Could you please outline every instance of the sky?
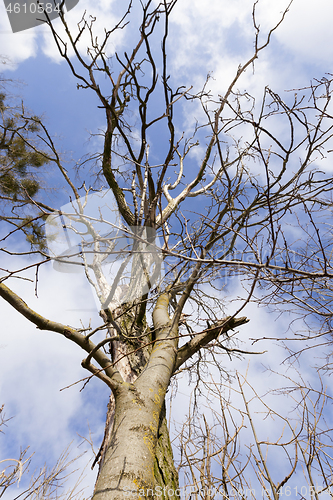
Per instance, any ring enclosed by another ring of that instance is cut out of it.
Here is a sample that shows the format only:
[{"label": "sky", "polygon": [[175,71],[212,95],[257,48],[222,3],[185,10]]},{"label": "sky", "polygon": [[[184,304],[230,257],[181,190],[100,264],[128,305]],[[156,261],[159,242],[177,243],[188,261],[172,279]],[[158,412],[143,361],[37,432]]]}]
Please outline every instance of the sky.
[{"label": "sky", "polygon": [[[79,366],[84,354],[55,333],[39,332],[2,300],[0,306],[1,327],[0,338],[0,404],[4,403],[7,417],[13,417],[1,438],[0,459],[17,456],[21,447],[29,446],[35,455],[32,468],[39,468],[46,461],[51,466],[63,450],[73,441],[73,455],[86,451],[78,462],[80,468],[85,468],[92,456],[88,445],[81,436],[87,436],[91,430],[96,451],[103,434],[108,392],[98,381],[92,380],[81,393],[82,382],[65,390],[61,389],[85,377],[87,373]],[[42,114],[70,169],[86,154],[100,147],[100,139],[89,135],[104,129],[103,111],[96,109],[96,98],[85,90],[77,91],[75,79],[61,60],[46,28],[39,27],[12,34],[4,6],[0,2],[0,55],[6,58],[0,69],[3,77],[19,82],[10,88],[36,114]],[[210,86],[213,92],[220,93],[226,89],[237,68],[251,53],[253,45],[253,28],[251,22],[252,2],[248,0],[209,0],[209,7],[203,0],[179,0],[170,28],[170,46],[169,69],[182,84],[201,88],[208,73],[212,76]],[[312,78],[319,78],[333,71],[333,34],[331,28],[333,5],[330,0],[318,0],[315,4],[309,0],[294,0],[285,21],[275,34],[269,47],[255,64],[255,73],[248,70],[239,84],[259,99],[268,84],[276,91],[306,86]],[[40,270],[38,298],[34,296],[29,283],[18,280],[9,283],[32,307],[48,318],[75,326],[91,324],[98,327],[99,320],[90,287],[79,277],[56,272],[50,264]],[[276,343],[273,352],[265,342],[254,345],[257,350],[269,349],[264,358],[252,355],[249,359],[230,362],[225,360],[226,371],[237,368],[244,373],[249,370],[251,382],[261,394],[278,382],[276,376],[262,376],[265,365],[278,372],[284,369],[285,352]],[[252,320],[240,329],[240,339],[248,346],[254,331],[257,337],[266,336],[268,324],[270,336],[276,337],[287,327],[291,318],[285,313],[279,319],[267,310],[251,304],[244,313]],[[96,17],[98,30],[112,26],[122,11],[122,2],[82,0],[68,14],[68,23],[74,28],[85,10]],[[260,0],[257,8],[262,37],[273,26],[287,2],[276,0]],[[179,383],[179,399],[173,401],[172,420],[182,421],[184,410],[177,402],[191,397],[188,382],[184,377]],[[108,48],[110,55],[116,50],[127,50],[134,33],[128,30],[119,33],[111,41]],[[307,380],[316,384],[314,373],[307,370],[313,354],[305,354],[297,367]],[[87,498],[91,491],[95,475],[88,464],[84,481]],[[11,267],[11,261],[2,256],[1,267]],[[59,207],[67,201],[65,194],[59,193]],[[236,295],[239,285],[236,280],[230,285]],[[3,500],[11,500],[14,494],[11,490]],[[332,169],[327,161],[324,168]],[[26,265],[24,258],[19,265]]]}]

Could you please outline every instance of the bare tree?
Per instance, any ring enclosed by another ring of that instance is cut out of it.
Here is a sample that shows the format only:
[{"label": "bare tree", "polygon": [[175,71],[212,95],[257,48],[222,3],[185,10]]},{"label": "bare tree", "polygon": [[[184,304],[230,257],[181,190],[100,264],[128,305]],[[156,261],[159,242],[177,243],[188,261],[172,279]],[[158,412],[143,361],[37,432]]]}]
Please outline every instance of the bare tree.
[{"label": "bare tree", "polygon": [[[68,27],[64,14],[60,15],[66,35],[62,38],[49,23],[57,47],[77,80],[78,88],[95,92],[106,119],[102,150],[83,162],[76,172],[68,172],[47,129],[40,123],[44,159],[56,166],[69,193],[69,203],[62,208],[49,206],[32,193],[19,194],[13,204],[28,203],[49,228],[49,254],[41,246],[35,251],[37,268],[52,259],[55,267],[65,272],[82,269],[98,296],[103,324],[91,331],[62,324],[39,315],[8,287],[9,278],[20,276],[19,269],[2,274],[0,295],[38,328],[59,333],[82,348],[87,354],[81,365],[108,386],[111,392],[104,439],[98,456],[99,470],[93,499],[125,499],[130,494],[153,499],[159,486],[163,498],[177,498],[178,474],[174,465],[165,412],[165,398],[171,379],[183,370],[190,371],[199,391],[209,363],[213,363],[224,377],[218,356],[223,352],[231,356],[244,354],[228,333],[249,321],[241,314],[249,302],[254,300],[304,311],[317,326],[313,337],[331,335],[332,263],[330,217],[332,179],[313,164],[318,156],[328,154],[332,128],[330,77],[326,77],[283,98],[266,86],[262,103],[238,89],[242,75],[253,66],[286,16],[288,8],[264,38],[256,21],[256,2],[253,8],[254,49],[250,58],[240,65],[225,94],[212,95],[209,76],[199,92],[183,86],[167,68],[167,46],[170,25],[178,0],[165,0],[157,4],[150,0],[141,6],[141,20],[138,26],[131,18],[132,2],[118,23],[100,40],[94,34],[94,19],[83,16],[75,34]],[[228,409],[223,402],[221,424],[225,435],[219,449],[211,446],[211,432],[207,425],[199,471],[195,471],[197,460],[195,451],[183,447],[192,482],[204,486],[222,485],[227,496],[230,488],[249,486],[235,447],[241,426],[231,431],[227,422]],[[272,498],[277,498],[285,479],[278,483],[268,474],[262,448],[271,444],[256,441],[257,452],[249,452],[249,463],[253,463],[262,488],[272,488]],[[132,48],[122,54],[107,55],[107,44],[117,30],[125,30],[134,26],[138,37]],[[235,306],[231,300],[225,313],[217,296],[231,275],[239,276],[245,295]],[[182,106],[198,106],[201,122],[194,121],[190,132],[179,132]],[[223,475],[217,480],[210,470],[210,459],[221,456]],[[301,439],[291,428],[292,441],[302,450],[304,463],[310,463]],[[90,34],[91,46],[82,52],[80,41],[85,33]],[[251,426],[251,413],[244,394],[245,411]],[[59,252],[53,244],[61,241],[67,244]],[[20,254],[12,249],[12,258]]]},{"label": "bare tree", "polygon": [[[324,412],[327,401],[331,399],[322,386],[318,388],[309,386],[301,379],[297,381],[287,377],[282,381],[279,396],[283,393],[289,404],[284,403],[290,412],[281,412],[281,399],[274,401],[276,394],[268,405],[265,395],[261,396],[243,376],[237,374],[237,384],[233,387],[228,384],[226,389],[237,392],[243,403],[236,407],[221,395],[227,392],[216,383],[211,382],[211,390],[220,401],[220,407],[207,405],[200,420],[190,409],[187,421],[183,425],[179,434],[181,457],[179,467],[186,476],[186,488],[184,498],[202,499],[215,498],[267,499],[276,500],[282,496],[317,499],[331,492],[332,478],[331,428],[327,424]],[[272,437],[264,437],[264,431],[255,424],[254,412],[261,412],[273,425]]]},{"label": "bare tree", "polygon": [[[36,470],[31,473],[31,461],[33,453],[29,455],[29,449],[21,450],[18,458],[9,457],[0,461],[0,499],[4,495],[7,490],[14,485],[19,486],[20,482],[30,475],[30,482],[24,490],[15,495],[15,500],[19,498],[25,500],[30,499],[37,500],[41,499],[46,500],[59,500],[65,498],[68,500],[73,499],[84,499],[79,488],[83,478],[82,474],[73,486],[65,492],[63,491],[66,484],[73,471],[69,471],[70,466],[81,456],[71,459],[70,456],[70,445],[61,455],[52,469],[49,469],[45,464],[40,470]],[[7,427],[7,422],[11,419],[6,419],[3,405],[0,409],[0,433],[4,432],[1,428]]]}]

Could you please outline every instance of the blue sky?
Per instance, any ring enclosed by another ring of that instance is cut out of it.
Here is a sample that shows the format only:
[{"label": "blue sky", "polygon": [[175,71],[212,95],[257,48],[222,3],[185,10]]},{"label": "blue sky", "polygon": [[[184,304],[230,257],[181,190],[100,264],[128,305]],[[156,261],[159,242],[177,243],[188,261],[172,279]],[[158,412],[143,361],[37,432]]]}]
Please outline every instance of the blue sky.
[{"label": "blue sky", "polygon": [[[17,454],[20,447],[30,446],[35,451],[34,468],[47,461],[51,464],[74,438],[74,447],[83,441],[76,433],[87,436],[88,420],[97,449],[104,429],[104,413],[106,408],[108,391],[98,381],[92,381],[81,394],[77,385],[60,393],[60,389],[87,375],[79,366],[84,354],[56,334],[38,331],[12,310],[7,304],[0,302],[0,313],[3,318],[0,337],[0,373],[1,403],[5,403],[7,417],[15,416],[8,426],[5,437],[6,448],[1,447],[0,459]],[[98,150],[101,141],[95,137],[89,141],[90,133],[96,133],[104,128],[104,117],[93,94],[85,90],[77,90],[76,81],[65,64],[61,61],[46,29],[41,27],[12,35],[2,2],[0,8],[0,54],[9,58],[9,62],[0,66],[4,77],[25,83],[11,88],[35,114],[44,114],[46,126],[57,138],[57,144],[65,156],[69,169],[87,153]],[[210,0],[208,9],[207,2],[200,0],[179,0],[171,26],[169,67],[180,83],[200,89],[208,72],[212,73],[210,88],[218,94],[226,88],[238,67],[250,54],[253,46],[253,31],[251,23],[252,0]],[[248,70],[239,84],[259,99],[265,86],[270,85],[276,92],[307,85],[311,79],[333,71],[333,34],[331,28],[333,5],[330,0],[318,0],[315,5],[309,0],[295,0],[285,21],[275,35],[269,48],[256,63],[255,74]],[[12,285],[31,306],[46,316],[76,326],[82,321],[86,326],[91,318],[93,327],[100,323],[89,286],[81,280],[55,272],[50,265],[40,271],[39,299],[35,298],[24,282],[17,282]],[[123,2],[80,0],[80,4],[68,14],[69,23],[74,27],[81,17],[84,10],[97,16],[98,29],[102,32],[104,26],[110,27],[121,10]],[[272,323],[272,314],[251,305],[245,313],[251,317],[251,323],[241,329],[240,337],[248,346],[253,330],[260,336],[266,336],[266,324],[270,321],[270,335],[277,336],[288,324],[289,316]],[[263,34],[272,26],[287,3],[282,1],[261,0],[258,6],[258,14]],[[251,380],[261,392],[266,392],[267,378],[263,379],[259,360],[255,359],[250,362]],[[134,30],[128,30],[116,35],[109,48],[110,54],[116,49],[121,50],[131,46]],[[277,347],[274,353],[265,358],[265,362],[278,372],[285,354]],[[178,123],[179,130],[189,129],[193,119],[200,111],[194,105],[192,113],[182,115],[182,123]],[[160,156],[157,137],[152,136],[152,155]],[[96,475],[88,470],[85,483],[90,489]],[[83,445],[87,452],[80,460],[81,466],[89,462],[89,446]],[[311,380],[313,375],[304,368],[309,362],[310,354],[302,363],[305,375]],[[174,406],[173,418],[181,420],[183,411]],[[185,379],[180,382],[181,393],[190,394]],[[248,361],[232,363],[232,367],[244,370]],[[59,196],[59,207],[68,200],[63,191]],[[332,166],[326,159],[321,165],[331,172]],[[10,266],[10,261],[3,258],[3,267]],[[238,281],[231,285],[237,295]],[[10,491],[5,500],[13,499]]]}]

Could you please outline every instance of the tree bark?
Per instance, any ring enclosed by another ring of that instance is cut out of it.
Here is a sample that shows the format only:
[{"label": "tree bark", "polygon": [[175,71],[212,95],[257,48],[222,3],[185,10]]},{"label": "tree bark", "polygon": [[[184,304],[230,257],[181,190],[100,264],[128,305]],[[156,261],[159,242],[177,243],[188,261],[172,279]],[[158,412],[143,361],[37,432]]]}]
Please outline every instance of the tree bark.
[{"label": "tree bark", "polygon": [[158,493],[158,498],[162,500],[175,500],[179,498],[179,481],[178,472],[174,464],[174,460],[167,422],[165,407],[165,402],[162,409],[162,410],[155,454],[155,465],[154,470],[155,484],[155,488]]},{"label": "tree bark", "polygon": [[[104,440],[100,452],[99,470],[93,500],[111,500],[127,498],[148,498],[177,499],[178,474],[174,464],[166,417],[164,397],[174,368],[177,340],[174,330],[171,334],[169,317],[167,311],[169,298],[167,294],[158,298],[154,324],[157,339],[152,348],[152,337],[149,331],[143,334],[145,324],[140,328],[133,328],[137,314],[134,307],[129,315],[120,310],[110,313],[114,316],[118,315],[121,319],[116,323],[123,334],[120,339],[112,342],[111,357],[124,381],[118,390],[111,394],[108,408]],[[114,336],[116,332],[114,326],[110,325],[109,336]],[[106,312],[101,314],[106,320]],[[132,328],[127,328],[130,323]]]}]

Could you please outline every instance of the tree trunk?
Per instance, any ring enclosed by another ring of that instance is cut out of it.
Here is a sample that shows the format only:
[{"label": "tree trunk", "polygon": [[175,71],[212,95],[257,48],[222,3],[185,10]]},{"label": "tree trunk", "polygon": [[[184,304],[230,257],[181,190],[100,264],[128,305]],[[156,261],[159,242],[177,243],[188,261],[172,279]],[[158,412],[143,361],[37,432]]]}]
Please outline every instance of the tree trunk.
[{"label": "tree trunk", "polygon": [[[108,407],[104,439],[100,451],[99,470],[93,500],[111,500],[127,498],[158,498],[166,500],[179,498],[178,483],[178,474],[174,464],[166,417],[164,398],[174,363],[175,349],[171,345],[174,341],[166,343],[164,351],[168,351],[169,374],[164,380],[159,376],[160,362],[151,364],[152,351],[157,351],[156,346],[152,349],[152,335],[144,323],[137,325],[138,310],[133,308],[131,313],[124,313],[125,308],[111,311],[112,318],[119,318],[116,322],[119,327],[118,332],[110,323],[109,334],[112,338],[117,332],[119,340],[113,341],[111,347],[111,357],[124,380],[124,384],[116,394],[111,394]],[[110,319],[109,312],[100,313],[104,319]]]}]

